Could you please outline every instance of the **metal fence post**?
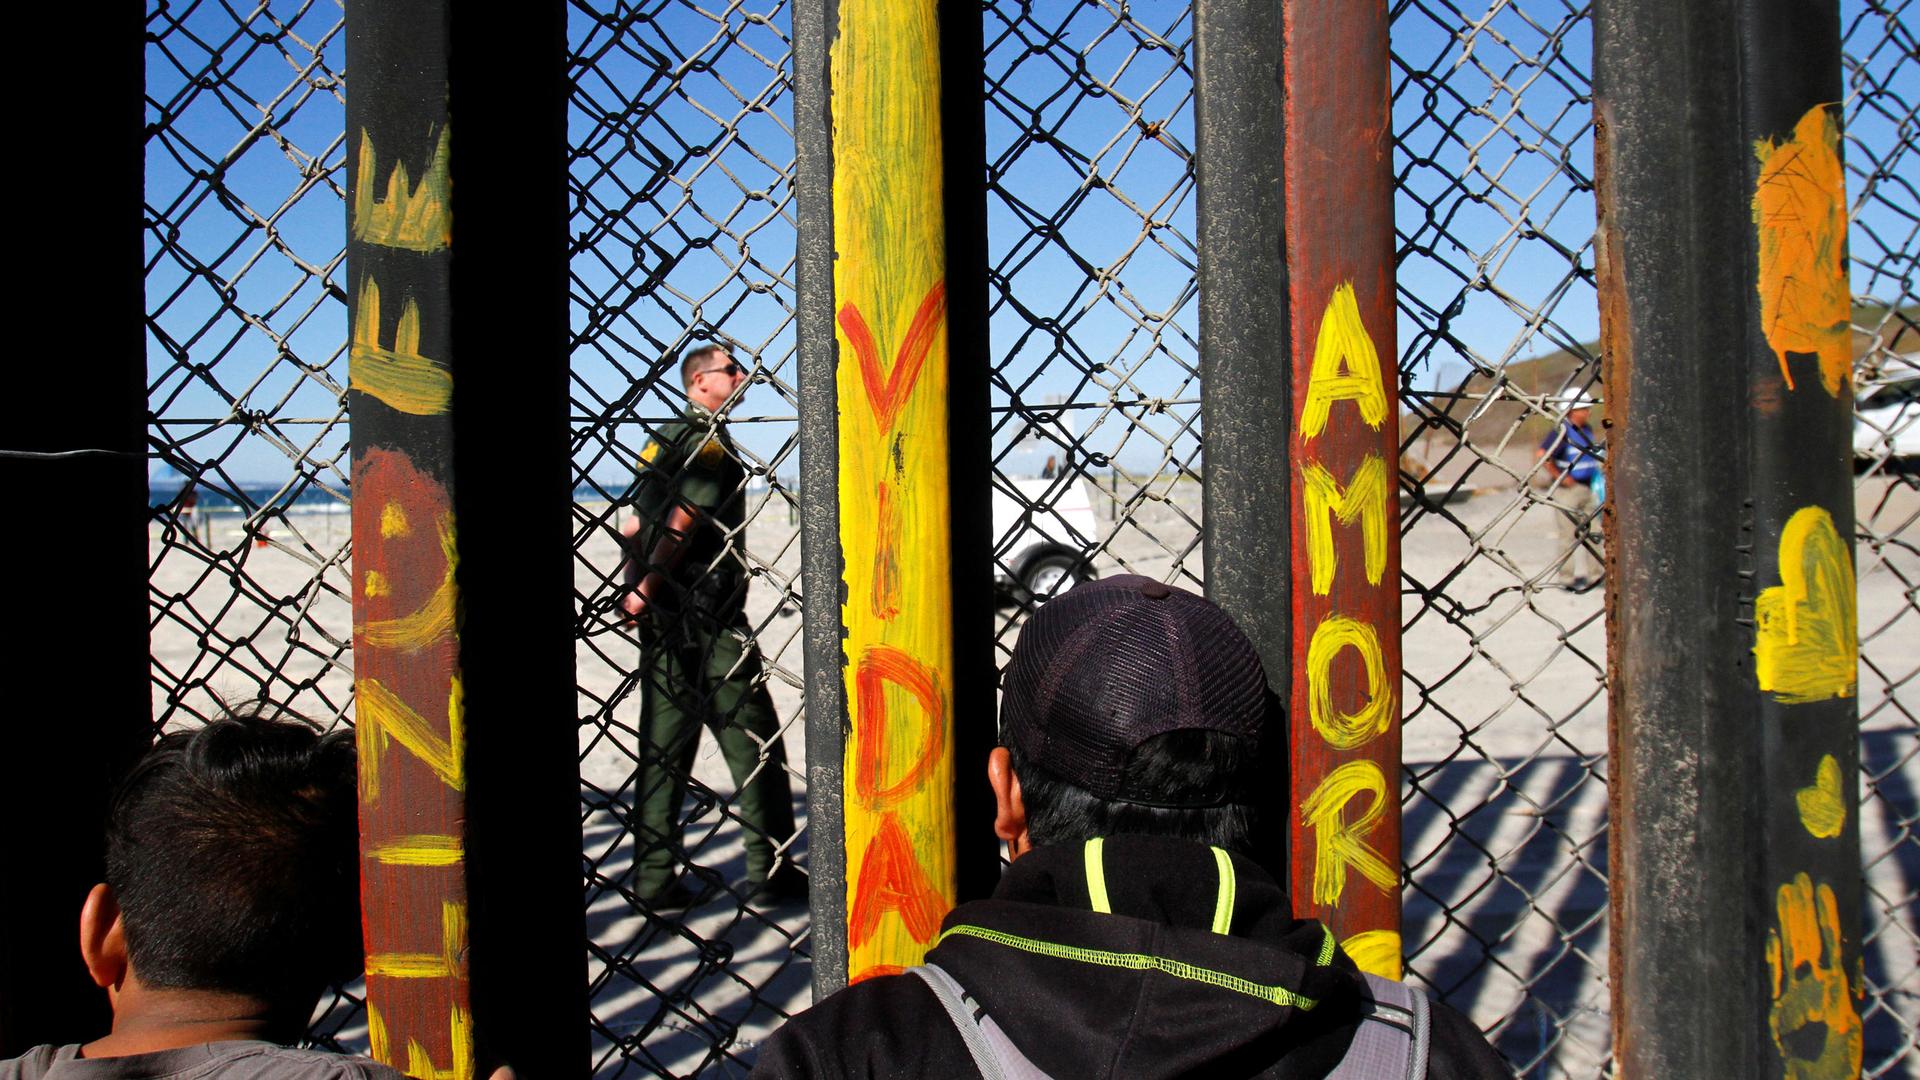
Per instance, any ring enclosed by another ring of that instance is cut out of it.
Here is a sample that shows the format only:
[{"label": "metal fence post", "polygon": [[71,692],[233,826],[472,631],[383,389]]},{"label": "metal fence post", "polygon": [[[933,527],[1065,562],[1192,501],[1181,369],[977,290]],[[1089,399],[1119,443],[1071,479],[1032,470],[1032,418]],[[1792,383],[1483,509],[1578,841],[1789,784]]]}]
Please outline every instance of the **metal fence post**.
[{"label": "metal fence post", "polygon": [[354,0],[347,8],[350,354],[353,466],[355,702],[360,755],[368,1017],[374,1056],[418,1075],[472,1075],[505,1060],[532,1074],[583,1071],[588,1055],[573,660],[567,386],[564,4],[517,7],[512,18],[435,3],[399,6]]},{"label": "metal fence post", "polygon": [[1623,1075],[1857,1075],[1861,1066],[1856,650],[1849,443],[1851,344],[1838,112],[1840,66],[1837,9],[1762,0],[1729,0],[1683,5],[1614,0],[1596,6],[1596,100],[1603,328],[1609,391],[1609,635],[1611,648],[1613,976],[1615,1053]]},{"label": "metal fence post", "polygon": [[[29,109],[16,119],[27,145],[53,147],[62,213],[23,212],[14,220],[20,250],[34,252],[21,315],[60,332],[29,336],[43,344],[23,351],[8,377],[9,414],[0,437],[0,484],[11,510],[0,553],[14,574],[9,588],[14,632],[0,658],[9,714],[7,758],[14,771],[0,804],[6,860],[0,887],[0,1059],[39,1043],[85,1041],[106,1033],[109,1016],[105,994],[88,979],[72,931],[89,888],[102,879],[104,813],[114,784],[151,738],[147,592],[146,379],[142,249],[143,13],[125,6],[89,24],[89,78],[73,108],[88,115],[87,138],[72,139],[73,110]],[[21,31],[46,42],[72,32],[71,14],[51,8],[20,12]]]},{"label": "metal fence post", "polygon": [[1195,10],[1208,591],[1251,631],[1289,712],[1290,777],[1288,860],[1296,909],[1323,918],[1362,968],[1395,978],[1401,973],[1399,926],[1400,617],[1397,493],[1399,427],[1396,388],[1387,10],[1382,3],[1269,5],[1201,0]]},{"label": "metal fence post", "polygon": [[810,864],[814,878],[815,994],[918,962],[964,882],[988,880],[993,848],[987,821],[956,821],[980,777],[980,725],[991,710],[990,624],[981,605],[988,574],[984,224],[979,120],[963,121],[958,110],[980,111],[979,13],[957,4],[808,0],[795,7],[795,97],[799,214],[799,312],[809,730]]}]

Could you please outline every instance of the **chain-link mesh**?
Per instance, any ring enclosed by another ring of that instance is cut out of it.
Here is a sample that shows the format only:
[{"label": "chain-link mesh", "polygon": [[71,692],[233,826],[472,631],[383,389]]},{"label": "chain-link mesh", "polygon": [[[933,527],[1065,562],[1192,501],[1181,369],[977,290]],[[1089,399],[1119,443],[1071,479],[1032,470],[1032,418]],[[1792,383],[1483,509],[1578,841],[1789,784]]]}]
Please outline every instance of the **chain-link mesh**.
[{"label": "chain-link mesh", "polygon": [[[809,999],[804,889],[793,819],[804,820],[794,371],[792,141],[786,4],[768,0],[710,9],[690,3],[634,5],[575,2],[572,11],[572,416],[578,489],[575,532],[582,788],[595,1068],[601,1076],[742,1074],[758,1041]],[[644,582],[652,604],[633,619],[621,604]]]},{"label": "chain-link mesh", "polygon": [[1915,274],[1920,248],[1920,41],[1911,22],[1901,21],[1911,4],[1874,2],[1850,6],[1843,27],[1846,76],[1846,160],[1853,215],[1849,244],[1853,267],[1857,410],[1855,436],[1858,606],[1861,668],[1858,688],[1862,735],[1861,839],[1866,870],[1863,936],[1868,1000],[1860,1010],[1866,1030],[1865,1076],[1898,1076],[1920,1071],[1920,930],[1920,808],[1915,797],[1920,778],[1920,715],[1913,696],[1920,683],[1920,291]]},{"label": "chain-link mesh", "polygon": [[[575,531],[582,792],[595,1067],[599,1076],[739,1074],[766,1033],[807,1000],[805,909],[778,895],[785,867],[804,860],[793,350],[793,159],[786,2],[757,0],[716,7],[575,0],[570,10]],[[1582,396],[1600,394],[1592,252],[1590,17],[1582,2],[1401,0],[1392,10],[1404,554],[1406,949],[1410,976],[1472,1017],[1527,1076],[1600,1076],[1607,1067],[1604,649],[1593,504],[1551,484],[1541,458]],[[214,695],[287,703],[331,725],[350,720],[350,603],[344,420],[344,113],[338,4],[152,5],[148,25],[148,278],[155,720],[162,725],[209,713]],[[1197,586],[1201,580],[1191,29],[1185,3],[1038,5],[984,2],[996,575],[1006,603],[997,641],[1004,659],[1020,610],[1078,576],[1127,570]],[[1916,131],[1920,65],[1905,2],[1850,0],[1845,10],[1848,145],[1861,409],[1859,503],[1868,1076],[1913,1069],[1920,1010],[1914,683],[1920,672],[1920,402]],[[695,415],[676,359],[713,342],[695,380],[749,376],[724,422]],[[357,1001],[342,994],[316,1028],[321,1042],[365,1046]],[[630,618],[628,564],[658,571],[656,606]],[[802,829],[792,834],[763,796],[780,787]],[[772,707],[749,719],[740,703],[765,691]],[[694,520],[663,546],[675,506]]]},{"label": "chain-link mesh", "polygon": [[[1591,120],[1585,11],[1543,3],[1539,13],[1503,3],[1487,11],[1407,4],[1393,10],[1405,486],[1424,497],[1404,500],[1407,893],[1404,935],[1411,973],[1476,1020],[1524,1073],[1595,1075],[1606,1065],[1604,645],[1592,505],[1548,489],[1534,451],[1599,376],[1592,268]],[[1017,601],[1056,586],[1063,566],[1200,583],[1200,497],[1189,18],[1183,5],[993,5],[987,9],[988,177],[994,321],[997,569]],[[1056,545],[1074,558],[1027,569]]]},{"label": "chain-link mesh", "polygon": [[[1608,1062],[1605,657],[1596,501],[1591,486],[1577,481],[1580,405],[1601,395],[1593,248],[1591,28],[1587,7],[1547,1],[1466,6],[1421,1],[1394,5],[1392,30],[1402,434],[1403,533],[1405,750],[1403,939],[1410,974],[1484,1028],[1520,1075],[1600,1076]],[[1603,404],[1585,418],[1598,438]]]},{"label": "chain-link mesh", "polygon": [[[1135,572],[1198,587],[1200,577],[1199,401],[1194,207],[1192,34],[1185,4],[988,4],[985,15],[985,85],[994,483],[995,576],[1011,615],[1088,573]],[[1014,618],[1002,618],[996,638],[1002,661],[1012,647]]]},{"label": "chain-link mesh", "polygon": [[[238,705],[257,700],[293,709],[328,727],[348,722],[352,699],[347,433],[344,399],[347,313],[343,289],[345,157],[342,10],[336,0],[307,0],[239,7],[211,2],[149,5],[147,20],[145,234],[151,467],[149,543],[153,715],[157,728],[189,724],[212,714],[221,700]],[[365,1048],[365,1024],[357,984],[328,997],[312,1033],[321,1044]]]}]

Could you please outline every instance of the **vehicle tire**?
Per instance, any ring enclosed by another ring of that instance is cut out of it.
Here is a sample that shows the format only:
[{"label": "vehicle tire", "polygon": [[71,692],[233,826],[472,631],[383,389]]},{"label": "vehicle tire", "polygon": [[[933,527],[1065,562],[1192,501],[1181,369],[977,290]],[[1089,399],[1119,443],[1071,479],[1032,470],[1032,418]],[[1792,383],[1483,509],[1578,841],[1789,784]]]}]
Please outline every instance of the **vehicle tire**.
[{"label": "vehicle tire", "polygon": [[1056,551],[1038,556],[1027,563],[1021,574],[1021,586],[1032,603],[1040,604],[1092,578],[1093,574],[1084,560],[1071,553]]}]

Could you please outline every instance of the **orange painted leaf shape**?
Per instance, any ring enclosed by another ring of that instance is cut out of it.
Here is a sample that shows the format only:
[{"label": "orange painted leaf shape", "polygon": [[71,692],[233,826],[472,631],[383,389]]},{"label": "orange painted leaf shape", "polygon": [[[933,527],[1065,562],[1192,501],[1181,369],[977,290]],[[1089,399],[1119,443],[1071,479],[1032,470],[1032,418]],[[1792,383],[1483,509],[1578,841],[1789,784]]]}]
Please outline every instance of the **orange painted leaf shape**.
[{"label": "orange painted leaf shape", "polygon": [[1818,105],[1805,112],[1786,141],[1762,140],[1754,147],[1761,163],[1751,210],[1758,233],[1758,282],[1762,327],[1789,390],[1797,388],[1788,356],[1798,354],[1817,358],[1823,388],[1837,398],[1850,379],[1852,366],[1851,294],[1846,272],[1847,202],[1840,149],[1841,135],[1836,106]]},{"label": "orange painted leaf shape", "polygon": [[892,367],[883,381],[880,370],[879,349],[870,328],[858,308],[850,302],[841,307],[838,322],[856,356],[865,390],[882,434],[890,434],[920,374],[936,333],[945,321],[945,289],[943,280],[935,283],[921,302],[898,348]]}]

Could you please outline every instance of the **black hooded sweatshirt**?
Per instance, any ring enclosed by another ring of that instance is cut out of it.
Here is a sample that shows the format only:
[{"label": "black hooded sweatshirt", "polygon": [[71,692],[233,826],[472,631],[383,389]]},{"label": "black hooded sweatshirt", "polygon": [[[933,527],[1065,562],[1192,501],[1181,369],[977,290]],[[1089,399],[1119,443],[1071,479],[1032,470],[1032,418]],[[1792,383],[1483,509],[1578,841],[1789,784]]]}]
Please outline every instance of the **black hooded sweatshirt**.
[{"label": "black hooded sweatshirt", "polygon": [[[1096,912],[1085,850],[1071,844],[1035,849],[1011,864],[991,899],[963,904],[950,913],[928,958],[959,981],[1033,1064],[1055,1078],[1257,1077],[1308,1080],[1325,1076],[1343,1057],[1356,1027],[1361,976],[1318,921],[1295,919],[1284,890],[1252,861],[1232,855],[1232,886],[1224,892],[1214,849],[1182,840],[1123,836],[1102,843],[1107,913]],[[764,1045],[752,1074],[755,1078],[970,1078],[980,1076],[961,1037],[934,994],[917,975],[874,977],[842,990],[796,1016]],[[1436,1002],[1431,1009],[1430,1079],[1507,1077],[1512,1073],[1478,1031],[1458,1012]]]}]

